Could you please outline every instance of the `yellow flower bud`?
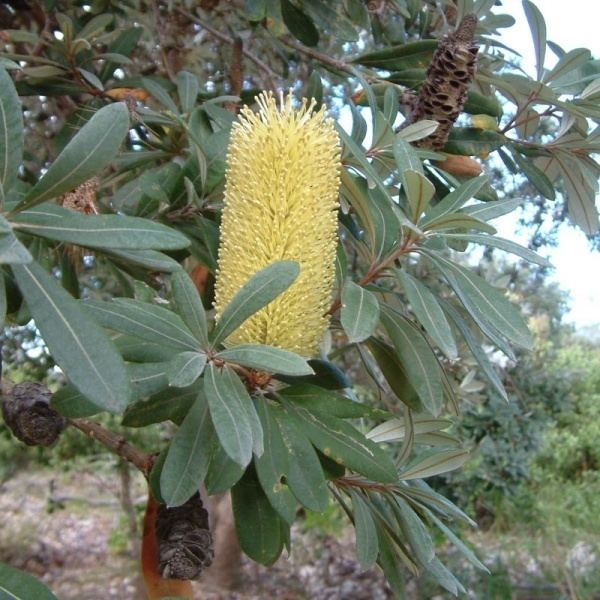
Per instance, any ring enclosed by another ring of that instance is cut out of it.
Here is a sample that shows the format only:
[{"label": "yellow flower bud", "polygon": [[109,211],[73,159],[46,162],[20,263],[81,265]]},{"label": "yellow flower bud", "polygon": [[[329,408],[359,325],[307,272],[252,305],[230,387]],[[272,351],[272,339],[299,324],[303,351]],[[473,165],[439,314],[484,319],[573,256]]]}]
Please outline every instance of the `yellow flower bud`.
[{"label": "yellow flower bud", "polygon": [[268,344],[309,357],[315,354],[319,342],[328,326],[327,315],[335,274],[335,259],[337,240],[337,217],[340,159],[340,144],[332,122],[323,111],[313,112],[314,104],[303,103],[299,109],[293,108],[291,95],[281,99],[279,110],[273,95],[263,93],[257,99],[259,110],[256,114],[247,107],[242,110],[239,121],[233,125],[228,153],[224,207],[222,217],[215,305],[217,320],[227,304],[253,274],[276,260],[293,260],[300,264],[300,273],[297,279],[285,292],[248,320],[227,339],[227,344],[252,343]]}]

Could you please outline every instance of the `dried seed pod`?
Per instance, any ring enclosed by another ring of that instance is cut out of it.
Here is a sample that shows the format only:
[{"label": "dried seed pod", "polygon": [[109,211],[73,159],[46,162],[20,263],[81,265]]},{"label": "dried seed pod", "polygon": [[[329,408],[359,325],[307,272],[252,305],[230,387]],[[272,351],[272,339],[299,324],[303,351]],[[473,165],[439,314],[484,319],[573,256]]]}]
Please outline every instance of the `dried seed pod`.
[{"label": "dried seed pod", "polygon": [[155,527],[158,544],[158,567],[160,575],[164,578],[190,580],[197,579],[205,568],[211,565],[214,555],[213,542],[208,523],[208,513],[204,508],[198,492],[184,504],[178,507],[169,508],[164,505],[159,506]]},{"label": "dried seed pod", "polygon": [[25,382],[12,386],[3,385],[2,406],[2,412],[5,422],[15,437],[30,446],[52,446],[66,426],[66,419],[53,410],[49,404],[51,396],[50,390],[43,384],[31,382]]},{"label": "dried seed pod", "polygon": [[475,74],[478,48],[473,41],[477,19],[475,15],[469,13],[462,20],[457,29],[442,39],[428,68],[426,78],[413,105],[411,112],[402,126],[424,119],[436,121],[440,124],[434,133],[413,143],[417,146],[439,150],[445,146],[450,132],[465,104],[468,91]]}]

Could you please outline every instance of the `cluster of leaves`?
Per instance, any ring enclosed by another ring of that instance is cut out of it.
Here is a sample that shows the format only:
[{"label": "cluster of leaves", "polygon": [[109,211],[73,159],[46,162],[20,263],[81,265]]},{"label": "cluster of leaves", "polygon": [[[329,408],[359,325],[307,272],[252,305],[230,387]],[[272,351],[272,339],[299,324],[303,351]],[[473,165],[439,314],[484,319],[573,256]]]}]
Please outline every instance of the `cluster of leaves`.
[{"label": "cluster of leaves", "polygon": [[[441,168],[446,155],[411,146],[435,130],[436,122],[420,121],[395,132],[402,94],[417,86],[447,24],[444,14],[426,2],[389,2],[389,13],[369,12],[362,2],[348,1],[335,8],[322,0],[250,2],[219,17],[250,29],[268,50],[292,48],[297,65],[290,76],[301,87],[301,56],[336,71],[328,79],[312,76],[306,93],[323,100],[336,81],[360,93],[369,111],[344,100],[353,115],[350,134],[338,125],[342,151],[340,231],[331,345],[316,361],[261,344],[226,347],[223,342],[240,324],[283,292],[299,274],[296,262],[276,262],[254,275],[227,306],[216,324],[209,312],[217,255],[226,148],[238,98],[215,76],[203,87],[197,74],[163,60],[164,71],[147,77],[129,56],[145,49],[140,26],[120,31],[119,23],[132,9],[123,3],[107,14],[75,4],[63,14],[48,10],[48,32],[10,30],[2,64],[16,73],[17,84],[0,68],[0,197],[4,205],[0,224],[1,304],[12,323],[34,322],[69,383],[52,397],[53,408],[68,417],[90,416],[102,411],[123,414],[123,426],[140,428],[170,420],[180,426],[149,476],[154,496],[170,505],[182,505],[203,483],[210,495],[231,489],[237,530],[242,548],[252,559],[270,565],[290,543],[289,534],[298,504],[315,511],[324,511],[332,494],[356,526],[358,558],[365,567],[378,561],[396,594],[402,594],[401,564],[415,573],[424,571],[454,594],[463,587],[436,557],[429,528],[438,528],[474,565],[483,566],[445,523],[471,520],[421,480],[460,467],[470,456],[459,440],[445,431],[452,423],[441,412],[455,414],[461,390],[454,365],[466,355],[472,358],[493,394],[506,401],[507,394],[486,349],[492,346],[514,359],[512,345],[530,349],[532,342],[524,317],[503,293],[456,258],[472,243],[506,251],[545,266],[546,259],[496,234],[489,221],[517,209],[522,199],[498,200],[485,175],[468,180]],[[594,118],[587,74],[576,77],[572,99],[563,99],[571,88],[551,87],[573,73],[568,55],[542,82],[511,73],[501,44],[489,36],[511,19],[491,12],[492,2],[460,3],[479,16],[480,68],[464,112],[480,116],[473,127],[455,127],[445,151],[478,157],[497,151],[509,166],[517,165],[543,194],[551,195],[553,176],[581,173],[582,181],[565,182],[572,217],[591,232],[595,222],[589,207],[590,190],[595,188],[594,133],[588,134],[588,121]],[[81,105],[64,119],[49,158],[25,140],[20,95],[75,99]],[[335,356],[354,351],[387,410],[354,402],[351,382],[333,362]],[[385,49],[361,53],[352,60],[332,59],[298,43],[318,44],[320,28],[338,41],[360,42],[370,36]],[[561,113],[565,130],[550,143],[534,144],[521,132],[524,114],[546,119]],[[102,173],[93,215],[61,207],[65,194],[82,194],[82,185]],[[96,286],[81,275],[81,260],[72,247],[88,248],[87,266],[110,275],[110,285]],[[203,299],[183,265],[199,264],[210,274]],[[185,33],[197,36],[204,21],[177,5],[176,14],[186,16]],[[515,115],[504,116],[495,92],[517,105]],[[251,53],[253,63],[265,77],[274,75],[272,68]],[[588,53],[572,67],[594,69]],[[260,79],[250,73],[247,88]],[[534,107],[549,106],[541,117]]]}]

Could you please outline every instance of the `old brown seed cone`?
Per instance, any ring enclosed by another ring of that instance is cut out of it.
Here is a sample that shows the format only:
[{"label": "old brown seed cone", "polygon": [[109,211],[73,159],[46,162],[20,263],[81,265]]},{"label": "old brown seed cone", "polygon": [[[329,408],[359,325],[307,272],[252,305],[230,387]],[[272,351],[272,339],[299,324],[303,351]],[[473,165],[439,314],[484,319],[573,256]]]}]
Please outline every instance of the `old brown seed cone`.
[{"label": "old brown seed cone", "polygon": [[33,382],[24,382],[13,386],[4,381],[2,387],[2,413],[6,424],[16,438],[29,446],[52,446],[66,426],[66,419],[60,415],[49,406],[51,392],[45,385]]}]

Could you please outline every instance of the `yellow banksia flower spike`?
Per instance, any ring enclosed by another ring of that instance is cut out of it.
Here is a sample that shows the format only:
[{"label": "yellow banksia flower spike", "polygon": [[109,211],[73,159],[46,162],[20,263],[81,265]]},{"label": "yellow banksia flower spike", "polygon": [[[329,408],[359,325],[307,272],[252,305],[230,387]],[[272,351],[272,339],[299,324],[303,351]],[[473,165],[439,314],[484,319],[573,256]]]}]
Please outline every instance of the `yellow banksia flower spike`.
[{"label": "yellow banksia flower spike", "polygon": [[299,263],[300,273],[295,282],[281,295],[249,319],[227,340],[227,344],[254,343],[268,344],[309,357],[315,354],[329,322],[327,315],[335,276],[335,260],[337,241],[337,218],[340,160],[340,144],[331,119],[326,116],[324,109],[313,111],[314,104],[304,102],[299,109],[293,108],[291,94],[284,100],[282,95],[279,109],[273,95],[263,93],[256,99],[260,109],[256,114],[246,106],[241,112],[239,120],[233,126],[228,152],[224,206],[222,217],[215,305],[217,320],[227,304],[253,274],[275,261],[292,260]]}]

